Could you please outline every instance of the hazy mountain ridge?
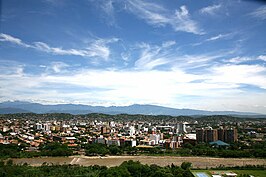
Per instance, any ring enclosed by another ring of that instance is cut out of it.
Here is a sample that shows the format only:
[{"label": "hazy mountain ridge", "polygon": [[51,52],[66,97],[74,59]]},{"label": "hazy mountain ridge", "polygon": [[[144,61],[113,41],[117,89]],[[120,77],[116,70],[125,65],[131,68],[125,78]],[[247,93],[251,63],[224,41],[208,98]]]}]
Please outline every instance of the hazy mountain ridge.
[{"label": "hazy mountain ridge", "polygon": [[48,105],[44,105],[37,103],[24,102],[18,101],[11,102],[7,101],[9,102],[4,102],[0,103],[0,114],[17,113],[24,113],[28,112],[37,113],[59,113],[82,114],[95,113],[114,114],[133,114],[156,115],[169,115],[173,116],[186,115],[240,115],[261,115],[256,113],[243,112],[225,111],[209,111],[189,109],[181,109],[171,108],[153,105],[142,105],[136,104],[128,106],[112,106],[108,107],[100,106],[94,106],[75,104],[68,104]]}]

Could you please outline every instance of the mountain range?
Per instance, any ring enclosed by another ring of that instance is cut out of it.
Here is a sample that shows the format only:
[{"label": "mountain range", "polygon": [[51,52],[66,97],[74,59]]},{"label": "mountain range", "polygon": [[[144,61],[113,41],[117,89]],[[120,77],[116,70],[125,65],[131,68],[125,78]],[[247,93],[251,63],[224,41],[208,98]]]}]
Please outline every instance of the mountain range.
[{"label": "mountain range", "polygon": [[210,111],[190,109],[179,109],[160,106],[152,105],[142,105],[136,104],[128,106],[112,106],[108,107],[100,106],[93,106],[77,104],[65,104],[49,105],[45,105],[37,103],[26,102],[20,101],[8,101],[0,103],[0,114],[26,113],[33,112],[31,113],[36,113],[40,114],[45,113],[59,113],[82,114],[96,113],[113,114],[111,115],[120,114],[133,114],[156,115],[165,115],[178,116],[182,115],[186,116],[201,115],[246,115],[255,116],[261,114],[246,112],[224,111]]}]

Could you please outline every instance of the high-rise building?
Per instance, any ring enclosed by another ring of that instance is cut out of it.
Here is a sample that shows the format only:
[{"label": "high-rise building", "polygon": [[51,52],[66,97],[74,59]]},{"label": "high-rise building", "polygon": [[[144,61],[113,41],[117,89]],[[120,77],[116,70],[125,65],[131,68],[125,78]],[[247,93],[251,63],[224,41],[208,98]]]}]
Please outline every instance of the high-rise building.
[{"label": "high-rise building", "polygon": [[225,135],[224,131],[225,132],[223,128],[219,128],[218,131],[218,140],[224,141],[224,133]]},{"label": "high-rise building", "polygon": [[228,143],[232,143],[237,141],[237,135],[238,137],[237,133],[237,129],[233,128],[232,128],[225,130],[224,139],[224,141]]},{"label": "high-rise building", "polygon": [[204,133],[205,135],[205,131],[202,127],[202,129],[197,129],[196,132],[196,139],[198,143],[203,142],[205,142]]},{"label": "high-rise building", "polygon": [[203,129],[197,129],[196,132],[196,139],[198,143],[201,142],[211,142],[219,140],[223,141],[227,143],[232,143],[237,141],[237,137],[238,137],[237,133],[237,129],[233,128],[227,129],[214,129],[208,128],[210,129],[205,129],[201,128]]},{"label": "high-rise building", "polygon": [[218,134],[217,129],[207,129],[209,130],[205,130],[205,142],[211,142],[219,140],[218,139]]},{"label": "high-rise building", "polygon": [[177,124],[176,132],[177,134],[181,134],[186,133],[186,124],[188,123],[184,122],[186,123],[181,123]]}]

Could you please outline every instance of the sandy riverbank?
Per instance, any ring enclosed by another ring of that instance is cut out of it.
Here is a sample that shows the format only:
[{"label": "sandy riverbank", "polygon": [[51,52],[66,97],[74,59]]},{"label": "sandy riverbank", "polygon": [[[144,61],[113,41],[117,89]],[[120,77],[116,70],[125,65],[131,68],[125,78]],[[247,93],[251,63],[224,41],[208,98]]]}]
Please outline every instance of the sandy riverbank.
[{"label": "sandy riverbank", "polygon": [[119,166],[123,161],[133,160],[136,161],[140,161],[141,163],[150,165],[152,164],[156,164],[160,166],[164,166],[174,164],[180,166],[182,162],[191,162],[194,168],[216,167],[220,165],[229,166],[257,165],[266,165],[266,159],[244,158],[223,158],[201,157],[187,157],[165,156],[116,156],[98,157],[76,156],[69,157],[50,157],[30,158],[12,159],[14,163],[19,164],[28,163],[29,165],[36,166],[42,165],[45,161],[46,163],[61,164],[77,164],[85,166],[96,165],[112,167],[111,166]]}]

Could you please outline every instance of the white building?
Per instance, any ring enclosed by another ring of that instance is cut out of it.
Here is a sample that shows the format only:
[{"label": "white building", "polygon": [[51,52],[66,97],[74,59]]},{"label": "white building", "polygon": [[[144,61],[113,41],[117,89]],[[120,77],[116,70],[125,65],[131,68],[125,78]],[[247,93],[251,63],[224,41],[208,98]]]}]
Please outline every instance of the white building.
[{"label": "white building", "polygon": [[154,144],[157,145],[158,144],[160,139],[160,135],[154,134],[150,134],[150,138],[148,138],[152,141],[154,141]]},{"label": "white building", "polygon": [[50,125],[48,123],[44,123],[46,124],[43,124],[43,130],[45,131],[49,131],[50,129]]},{"label": "white building", "polygon": [[37,130],[41,130],[42,128],[42,124],[38,123],[36,123],[35,126]]},{"label": "white building", "polygon": [[133,126],[131,126],[129,132],[130,137],[131,136],[135,135],[135,127]]},{"label": "white building", "polygon": [[179,134],[187,133],[186,128],[186,126],[187,122],[183,122],[185,123],[181,123],[177,124],[176,133]]}]

